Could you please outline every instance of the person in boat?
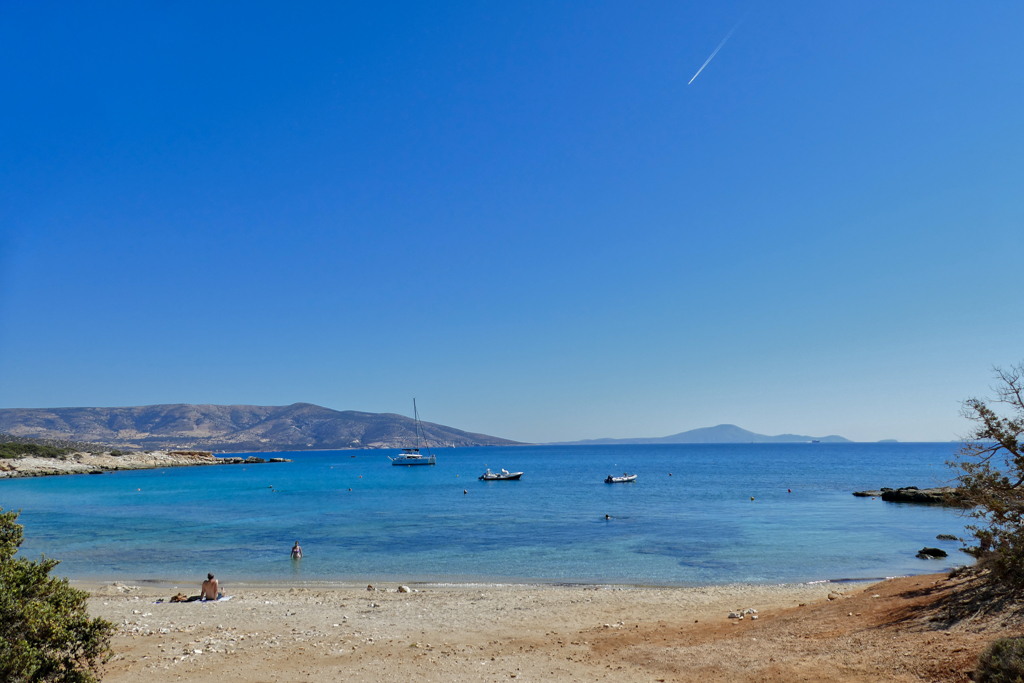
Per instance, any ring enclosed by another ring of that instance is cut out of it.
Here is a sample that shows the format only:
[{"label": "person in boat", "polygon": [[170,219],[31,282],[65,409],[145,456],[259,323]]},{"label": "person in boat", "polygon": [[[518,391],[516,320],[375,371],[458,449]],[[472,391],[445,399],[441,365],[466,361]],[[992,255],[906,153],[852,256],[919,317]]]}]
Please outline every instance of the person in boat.
[{"label": "person in boat", "polygon": [[298,541],[295,541],[293,548],[291,550],[291,559],[301,559],[303,555],[301,546],[300,546]]},{"label": "person in boat", "polygon": [[208,573],[208,577],[206,581],[203,582],[200,597],[201,600],[217,600],[224,596],[220,589],[219,582],[215,577],[213,573]]}]

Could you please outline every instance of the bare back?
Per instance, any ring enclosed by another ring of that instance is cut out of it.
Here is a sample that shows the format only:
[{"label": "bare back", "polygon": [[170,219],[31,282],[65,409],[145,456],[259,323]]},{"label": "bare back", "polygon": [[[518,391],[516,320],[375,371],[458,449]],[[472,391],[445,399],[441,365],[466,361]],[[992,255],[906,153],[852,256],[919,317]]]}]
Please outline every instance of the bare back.
[{"label": "bare back", "polygon": [[209,579],[203,582],[200,597],[210,600],[218,600],[219,584],[218,580],[214,578],[215,579]]}]

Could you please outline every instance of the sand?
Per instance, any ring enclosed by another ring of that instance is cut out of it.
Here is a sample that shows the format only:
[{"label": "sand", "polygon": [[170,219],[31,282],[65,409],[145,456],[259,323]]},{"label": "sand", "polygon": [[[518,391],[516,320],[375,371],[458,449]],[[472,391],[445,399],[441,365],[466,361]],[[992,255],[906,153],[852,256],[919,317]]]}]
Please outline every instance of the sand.
[{"label": "sand", "polygon": [[[683,588],[607,586],[409,584],[413,592],[401,593],[395,583],[367,592],[365,585],[292,588],[225,584],[232,601],[215,603],[153,604],[177,591],[173,587],[80,585],[91,590],[90,611],[120,625],[114,644],[116,658],[107,664],[107,683],[180,681],[253,682],[314,681],[897,681],[961,681],[974,666],[978,652],[994,637],[1016,631],[1016,625],[991,620],[947,623],[940,604],[959,584],[942,574],[890,580],[875,584],[833,584]],[[729,611],[756,608],[758,618],[727,619]],[[199,584],[178,588],[195,595]]]}]

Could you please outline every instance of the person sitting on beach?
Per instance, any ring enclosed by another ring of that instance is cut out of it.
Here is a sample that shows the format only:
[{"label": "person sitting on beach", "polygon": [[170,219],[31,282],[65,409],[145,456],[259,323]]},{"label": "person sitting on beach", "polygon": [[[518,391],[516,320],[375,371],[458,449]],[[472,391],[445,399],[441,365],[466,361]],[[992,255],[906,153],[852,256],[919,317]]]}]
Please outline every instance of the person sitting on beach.
[{"label": "person sitting on beach", "polygon": [[215,578],[213,573],[208,573],[208,577],[206,581],[203,582],[200,595],[200,599],[205,600],[217,600],[223,597],[223,593],[219,591],[219,582]]},{"label": "person sitting on beach", "polygon": [[302,549],[297,540],[291,550],[291,559],[302,559]]}]

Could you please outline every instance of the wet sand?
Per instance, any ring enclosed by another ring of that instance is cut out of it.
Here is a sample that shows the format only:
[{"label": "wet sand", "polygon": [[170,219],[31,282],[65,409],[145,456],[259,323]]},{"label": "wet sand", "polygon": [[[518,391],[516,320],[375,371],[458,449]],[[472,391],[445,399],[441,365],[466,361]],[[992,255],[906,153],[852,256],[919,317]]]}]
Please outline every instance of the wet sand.
[{"label": "wet sand", "polygon": [[[186,681],[224,682],[343,681],[912,681],[964,680],[978,653],[993,637],[1013,631],[1012,624],[962,621],[948,627],[937,604],[958,584],[941,574],[896,579],[874,584],[733,585],[696,588],[514,584],[410,585],[412,593],[397,592],[398,585],[293,588],[225,584],[231,602],[153,604],[177,591],[172,586],[142,587],[76,584],[91,591],[90,611],[120,625],[113,645],[118,656],[107,665],[107,683]],[[728,619],[729,611],[756,608],[758,618]],[[199,586],[179,584],[180,591],[195,595]]]}]

